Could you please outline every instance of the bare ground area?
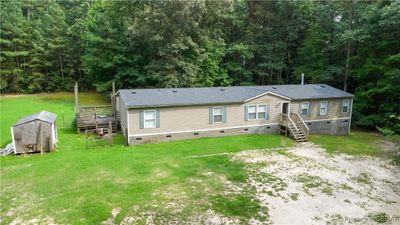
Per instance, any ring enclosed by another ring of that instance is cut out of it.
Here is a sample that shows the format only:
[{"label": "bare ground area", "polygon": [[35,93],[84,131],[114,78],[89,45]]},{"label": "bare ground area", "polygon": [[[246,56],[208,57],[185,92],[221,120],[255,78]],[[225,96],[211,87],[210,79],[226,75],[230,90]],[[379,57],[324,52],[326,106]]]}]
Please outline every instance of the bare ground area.
[{"label": "bare ground area", "polygon": [[325,150],[311,143],[304,143],[286,151],[266,151],[260,150],[244,151],[233,155],[233,160],[245,162],[249,177],[247,185],[256,188],[255,198],[259,200],[263,206],[267,207],[271,224],[376,224],[382,222],[382,217],[389,217],[388,224],[400,224],[399,218],[400,214],[400,169],[390,164],[388,160],[372,157],[356,157],[344,155],[328,155]]}]

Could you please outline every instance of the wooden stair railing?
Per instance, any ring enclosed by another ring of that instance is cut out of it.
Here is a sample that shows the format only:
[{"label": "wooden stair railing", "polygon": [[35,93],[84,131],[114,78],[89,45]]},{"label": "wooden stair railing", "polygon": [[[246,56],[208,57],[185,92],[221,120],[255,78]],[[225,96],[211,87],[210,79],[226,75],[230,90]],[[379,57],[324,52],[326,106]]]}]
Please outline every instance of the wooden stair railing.
[{"label": "wooden stair railing", "polygon": [[291,112],[290,117],[292,117],[294,122],[295,122],[297,126],[299,126],[301,130],[302,130],[305,134],[308,139],[310,129],[309,128],[304,121],[300,115],[296,113]]},{"label": "wooden stair railing", "polygon": [[290,133],[296,141],[300,142],[304,142],[308,141],[309,129],[301,119],[302,123],[298,122],[299,118],[296,118],[296,114],[295,116],[294,114],[295,120],[292,119],[290,115],[286,114],[281,114],[281,120],[280,122],[282,126],[286,127],[286,128]]}]

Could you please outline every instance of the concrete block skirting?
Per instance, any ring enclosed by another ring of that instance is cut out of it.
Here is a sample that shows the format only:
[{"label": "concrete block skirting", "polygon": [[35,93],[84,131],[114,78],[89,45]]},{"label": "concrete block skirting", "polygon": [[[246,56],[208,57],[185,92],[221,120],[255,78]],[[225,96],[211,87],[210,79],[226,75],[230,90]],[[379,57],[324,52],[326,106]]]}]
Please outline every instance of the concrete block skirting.
[{"label": "concrete block skirting", "polygon": [[348,135],[350,123],[350,119],[346,118],[346,119],[327,120],[319,121],[306,121],[307,126],[310,128],[310,134],[320,134],[341,135]]},{"label": "concrete block skirting", "polygon": [[[233,128],[219,129],[215,130],[182,132],[174,133],[169,132],[164,134],[156,134],[152,135],[150,134],[130,136],[129,141],[130,145],[149,143],[154,143],[166,141],[170,141],[177,140],[198,138],[207,137],[214,137],[234,135],[251,134],[279,134],[279,125],[273,124],[274,125],[257,126],[249,127]],[[350,121],[349,117],[344,119],[327,120],[315,121],[305,121],[307,125],[310,129],[310,134],[318,134],[341,135],[347,135],[349,131]]]},{"label": "concrete block skirting", "polygon": [[214,137],[235,135],[252,134],[279,134],[279,125],[273,124],[275,125],[256,126],[252,127],[232,128],[214,130],[204,131],[181,132],[177,133],[158,134],[152,135],[147,134],[143,136],[137,135],[139,136],[130,136],[130,142],[129,140],[130,145],[139,144],[149,143],[153,143],[165,141],[170,141],[177,140],[198,138],[207,137]]}]

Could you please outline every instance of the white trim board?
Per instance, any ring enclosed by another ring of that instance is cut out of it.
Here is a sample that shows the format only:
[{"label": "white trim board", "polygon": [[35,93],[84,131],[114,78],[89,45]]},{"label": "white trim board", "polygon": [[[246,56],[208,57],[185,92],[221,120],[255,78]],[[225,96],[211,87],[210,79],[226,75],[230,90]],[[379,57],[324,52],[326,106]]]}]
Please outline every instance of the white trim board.
[{"label": "white trim board", "polygon": [[52,141],[54,145],[56,144],[55,129],[55,125],[54,122],[51,126],[51,130],[52,134],[51,137],[52,135]]},{"label": "white trim board", "polygon": [[[127,114],[127,136],[130,137],[129,132],[130,134],[129,130],[130,124],[129,117],[130,113],[129,115],[129,109],[126,110]],[[127,141],[128,145],[130,144],[129,137]]]},{"label": "white trim board", "polygon": [[284,99],[291,100],[291,98],[280,95],[270,91],[263,93],[259,95],[246,99],[244,102],[245,103],[249,101],[253,100],[268,94],[274,95],[276,96]]},{"label": "white trim board", "polygon": [[266,124],[248,125],[232,127],[213,128],[211,129],[198,129],[194,130],[176,131],[167,132],[153,133],[149,133],[143,134],[129,135],[129,137],[133,137],[148,136],[156,135],[169,134],[185,133],[194,132],[211,131],[220,130],[231,129],[240,128],[253,127],[268,126],[279,125],[279,123],[268,123],[270,124]]},{"label": "white trim board", "polygon": [[14,137],[13,127],[11,127],[11,130],[12,142],[14,150],[14,156],[16,153],[16,148],[15,144]]},{"label": "white trim board", "polygon": [[348,120],[352,118],[350,117],[346,117],[342,118],[336,118],[326,119],[312,120],[304,120],[304,122],[311,122],[326,121],[341,120],[346,120],[346,119]]}]

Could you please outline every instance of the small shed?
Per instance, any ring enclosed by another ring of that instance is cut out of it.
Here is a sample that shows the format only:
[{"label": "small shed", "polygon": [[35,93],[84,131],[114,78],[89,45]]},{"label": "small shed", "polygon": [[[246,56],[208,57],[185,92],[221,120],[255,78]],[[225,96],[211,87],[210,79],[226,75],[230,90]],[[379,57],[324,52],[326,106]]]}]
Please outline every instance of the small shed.
[{"label": "small shed", "polygon": [[39,152],[48,152],[54,150],[58,139],[56,123],[56,114],[49,112],[45,111],[41,111],[41,112],[25,117],[21,119],[15,124],[11,128],[12,139],[14,147],[14,154],[28,153]]}]

